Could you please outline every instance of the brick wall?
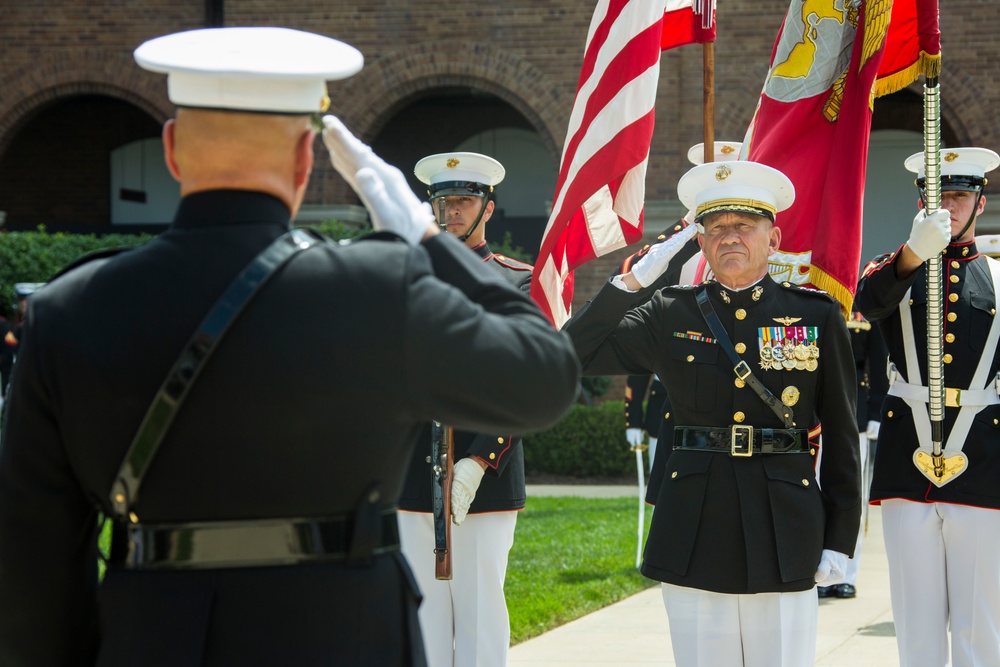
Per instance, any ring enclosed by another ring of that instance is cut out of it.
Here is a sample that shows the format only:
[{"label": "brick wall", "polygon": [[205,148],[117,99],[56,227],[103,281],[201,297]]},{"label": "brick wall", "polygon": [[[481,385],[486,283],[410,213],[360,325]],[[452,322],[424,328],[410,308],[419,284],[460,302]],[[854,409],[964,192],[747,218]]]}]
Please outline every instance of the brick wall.
[{"label": "brick wall", "polygon": [[[357,77],[330,85],[335,109],[365,140],[376,141],[398,110],[428,90],[455,85],[486,90],[512,106],[539,135],[556,166],[578,78],[584,42],[594,4],[593,0],[449,0],[441,4],[412,0],[327,0],[321,3],[298,0],[230,0],[222,4],[226,25],[279,25],[315,31],[344,39],[364,52],[367,67]],[[26,159],[49,161],[52,175],[67,156],[54,127],[50,137],[33,139],[31,147],[18,145],[17,136],[45,106],[81,95],[108,95],[135,107],[158,125],[172,113],[161,77],[140,70],[131,60],[131,51],[143,40],[167,32],[204,26],[206,18],[205,0],[49,0],[43,4],[5,3],[0,24],[0,176],[15,180],[19,165]],[[942,9],[944,67],[941,79],[946,135],[957,145],[980,145],[1000,149],[1000,88],[994,84],[1000,77],[1000,13],[986,0],[951,0]],[[715,137],[741,139],[758,97],[777,28],[787,8],[787,0],[727,0],[718,4],[718,41],[716,45]],[[650,202],[672,202],[678,177],[686,170],[685,152],[702,134],[702,49],[692,45],[664,54],[646,191]],[[45,215],[43,203],[52,198],[55,179],[48,178],[0,189],[0,210],[8,205],[3,198],[20,197],[20,205]],[[321,158],[306,199],[311,203],[341,203],[355,200]],[[589,296],[627,249],[578,272],[578,298]],[[920,112],[904,102],[882,116],[882,123],[910,126]],[[67,193],[79,171],[58,176],[59,189]],[[650,226],[648,236],[653,237],[663,226]],[[1000,186],[990,185],[989,194],[1000,193]]]}]

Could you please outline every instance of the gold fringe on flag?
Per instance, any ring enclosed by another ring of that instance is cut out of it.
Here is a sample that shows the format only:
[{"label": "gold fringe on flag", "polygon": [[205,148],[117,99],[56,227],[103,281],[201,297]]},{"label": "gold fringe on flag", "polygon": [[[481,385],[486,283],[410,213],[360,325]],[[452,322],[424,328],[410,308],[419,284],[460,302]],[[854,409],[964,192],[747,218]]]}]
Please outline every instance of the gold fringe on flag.
[{"label": "gold fringe on flag", "polygon": [[907,68],[887,77],[876,80],[874,90],[875,97],[879,97],[893,93],[904,88],[914,81],[922,74],[926,77],[938,77],[941,70],[941,54],[932,54],[921,51],[916,61]]},{"label": "gold fringe on flag", "polygon": [[853,300],[853,294],[848,288],[835,278],[822,270],[814,264],[810,266],[809,278],[809,282],[817,288],[826,292],[840,303],[842,313],[846,321],[850,316],[852,312]]}]

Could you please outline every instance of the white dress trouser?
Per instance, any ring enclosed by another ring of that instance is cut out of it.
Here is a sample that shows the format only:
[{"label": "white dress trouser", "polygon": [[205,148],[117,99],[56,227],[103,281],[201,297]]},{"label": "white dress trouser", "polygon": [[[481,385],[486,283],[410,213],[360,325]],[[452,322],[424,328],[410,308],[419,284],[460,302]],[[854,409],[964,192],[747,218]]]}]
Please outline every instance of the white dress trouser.
[{"label": "white dress trouser", "polygon": [[[922,503],[895,499],[882,502],[883,531],[889,567],[891,600],[901,667],[995,667],[1000,664],[1000,510],[941,503]],[[949,625],[951,638],[951,663],[949,659]]]},{"label": "white dress trouser", "polygon": [[662,583],[662,592],[668,617],[671,641],[676,667],[802,667],[811,665],[815,662],[818,607],[816,589],[793,593],[725,594]]},{"label": "white dress trouser", "polygon": [[398,516],[402,552],[411,566],[423,597],[419,610],[419,618],[429,665],[433,667],[502,667],[506,665],[510,638],[509,620],[503,589],[509,551],[512,547],[517,515],[516,511],[469,514],[461,526],[451,525],[453,579],[449,581],[435,579],[433,514],[399,511]]}]

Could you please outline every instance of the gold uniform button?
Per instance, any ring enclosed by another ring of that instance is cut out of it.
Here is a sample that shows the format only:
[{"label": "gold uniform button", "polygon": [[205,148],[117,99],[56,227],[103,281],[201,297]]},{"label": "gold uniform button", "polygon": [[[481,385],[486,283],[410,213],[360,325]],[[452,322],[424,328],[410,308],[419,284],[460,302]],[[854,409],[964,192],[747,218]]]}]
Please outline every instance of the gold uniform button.
[{"label": "gold uniform button", "polygon": [[953,360],[953,358],[951,354],[945,354],[942,359],[945,364],[950,364]]},{"label": "gold uniform button", "polygon": [[892,418],[893,416],[893,411],[889,410],[887,413],[887,417]]},{"label": "gold uniform button", "polygon": [[804,478],[803,477],[802,482],[803,486],[808,487],[810,484],[809,480]]},{"label": "gold uniform button", "polygon": [[496,456],[496,454],[491,452],[489,456],[490,460],[495,460]]},{"label": "gold uniform button", "polygon": [[735,317],[739,320],[743,320],[746,318],[747,314],[745,310],[741,308],[735,312]]},{"label": "gold uniform button", "polygon": [[738,423],[742,423],[745,419],[745,415],[742,411],[738,411],[734,414],[733,419]]},{"label": "gold uniform button", "polygon": [[991,315],[995,315],[996,313],[995,307],[994,309],[991,309]]},{"label": "gold uniform button", "polygon": [[735,349],[737,353],[742,354],[746,351],[746,346],[744,343],[740,342],[735,345]]},{"label": "gold uniform button", "polygon": [[949,343],[953,343],[955,340],[955,335],[952,333],[948,333],[945,337],[945,341]]},{"label": "gold uniform button", "polygon": [[951,275],[949,279],[951,283],[958,283],[960,280],[959,276],[955,275]]},{"label": "gold uniform button", "polygon": [[811,454],[809,455],[815,456],[816,452],[815,448],[810,448],[809,453]]},{"label": "gold uniform button", "polygon": [[671,473],[671,478],[673,479],[677,477],[678,473],[675,471]]},{"label": "gold uniform button", "polygon": [[912,306],[914,303],[913,299],[911,299],[908,301],[908,305]]},{"label": "gold uniform button", "polygon": [[952,268],[956,269],[960,268],[960,265],[958,261],[954,260],[952,260],[951,265]]},{"label": "gold uniform button", "polygon": [[960,296],[956,293],[950,293],[948,297],[948,300],[953,303],[958,301]]},{"label": "gold uniform button", "polygon": [[670,417],[670,413],[668,412],[666,412],[664,416],[664,419],[669,419]]},{"label": "gold uniform button", "polygon": [[685,359],[689,362],[693,362],[695,358],[693,355],[688,355]]},{"label": "gold uniform button", "polygon": [[499,444],[503,444],[504,442],[504,438],[502,437],[498,437],[497,440]]},{"label": "gold uniform button", "polygon": [[947,320],[950,322],[954,322],[958,319],[957,313],[953,312],[949,312],[947,316]]},{"label": "gold uniform button", "polygon": [[996,425],[1000,424],[1000,419],[994,419],[994,425]]},{"label": "gold uniform button", "polygon": [[736,387],[741,389],[745,387],[745,381],[739,378],[736,378],[734,382],[734,383]]}]

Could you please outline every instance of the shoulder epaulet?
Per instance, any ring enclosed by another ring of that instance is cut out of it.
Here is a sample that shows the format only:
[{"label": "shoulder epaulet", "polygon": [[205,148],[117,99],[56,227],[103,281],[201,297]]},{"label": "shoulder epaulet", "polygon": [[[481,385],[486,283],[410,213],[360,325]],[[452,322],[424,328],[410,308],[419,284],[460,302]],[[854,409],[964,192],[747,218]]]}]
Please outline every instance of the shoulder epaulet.
[{"label": "shoulder epaulet", "polygon": [[85,254],[62,268],[49,279],[50,281],[68,272],[92,261],[109,258],[138,247],[139,246],[123,246],[101,249]]},{"label": "shoulder epaulet", "polygon": [[494,253],[492,257],[493,260],[502,265],[513,270],[522,271],[530,271],[534,270],[532,265],[506,256]]},{"label": "shoulder epaulet", "polygon": [[777,284],[784,288],[812,296],[821,297],[834,302],[834,298],[827,292],[817,288],[807,287],[793,283],[789,281],[783,281]]},{"label": "shoulder epaulet", "polygon": [[896,253],[886,253],[876,257],[866,264],[861,273],[861,277],[865,277],[871,273],[882,268],[893,261],[896,257]]},{"label": "shoulder epaulet", "polygon": [[693,285],[677,285],[667,286],[661,289],[665,291],[690,292],[696,290],[704,284],[695,284]]}]

